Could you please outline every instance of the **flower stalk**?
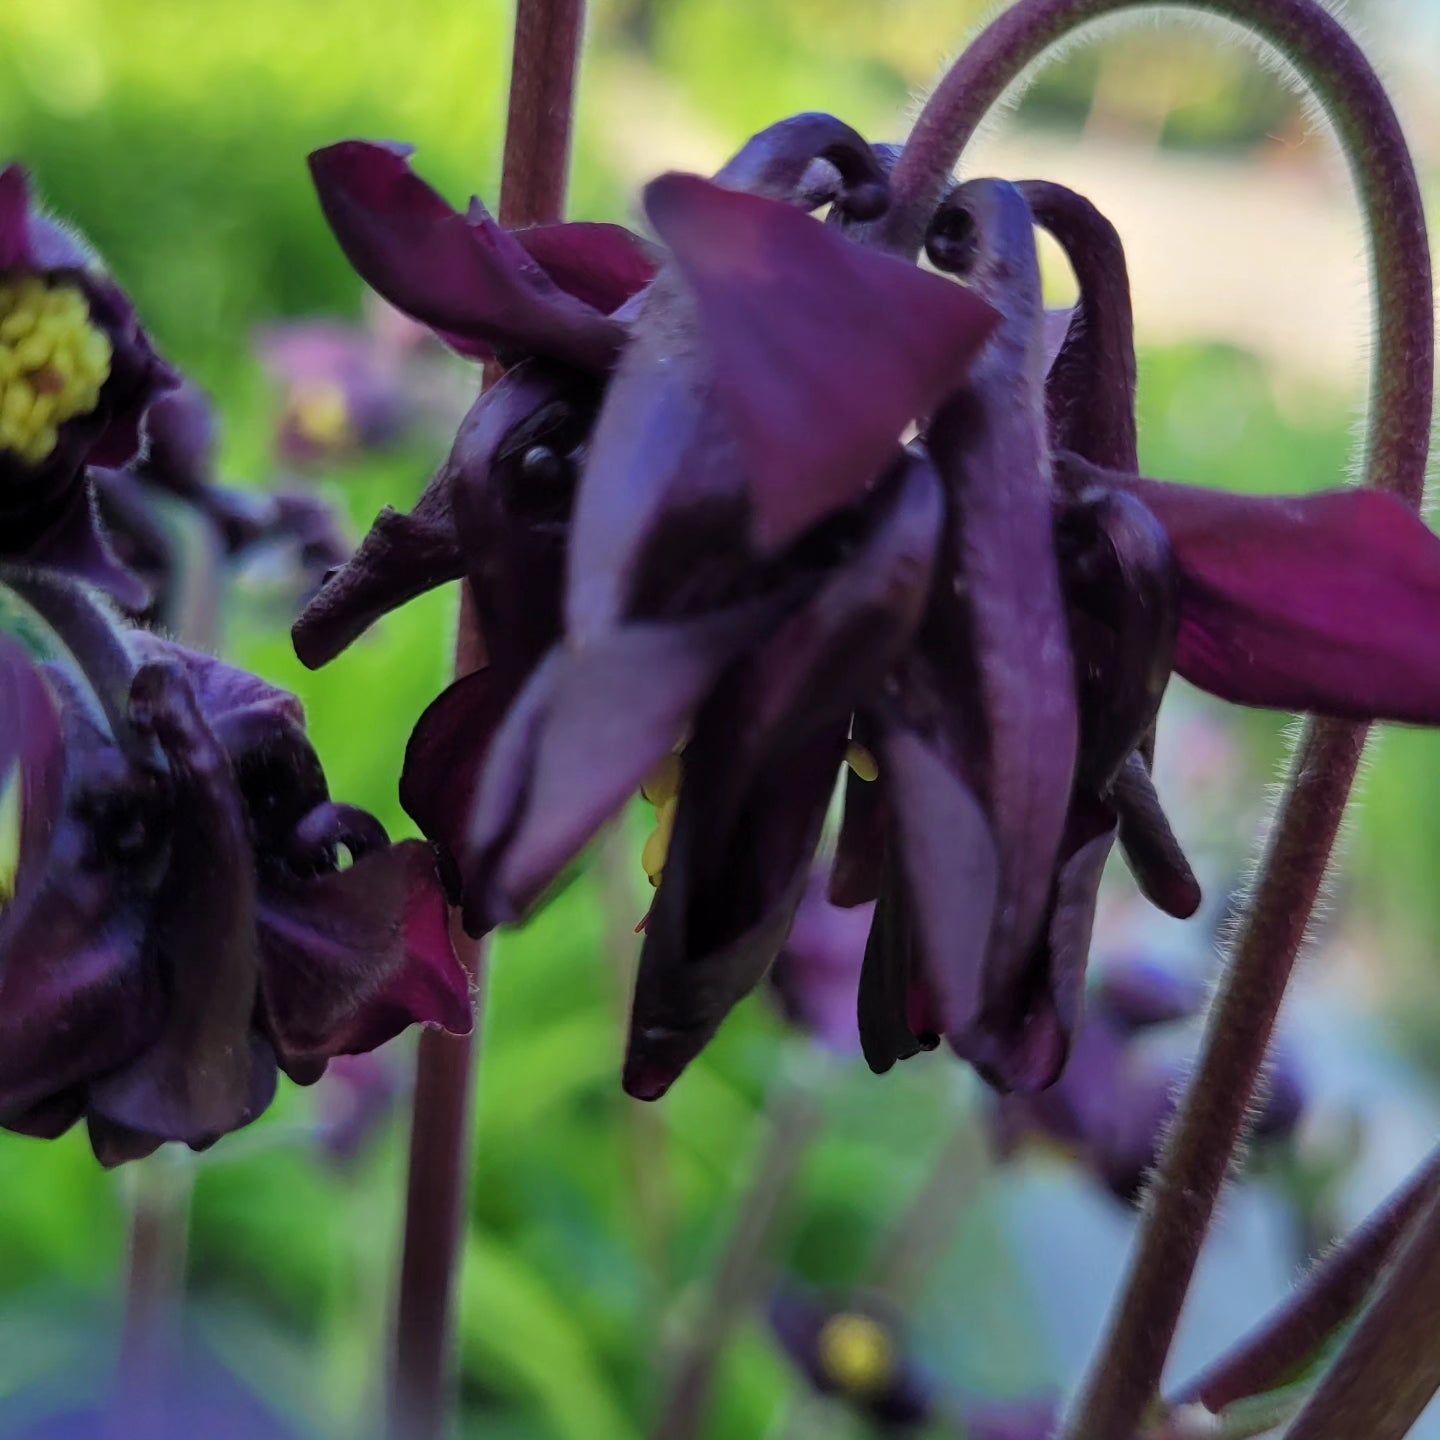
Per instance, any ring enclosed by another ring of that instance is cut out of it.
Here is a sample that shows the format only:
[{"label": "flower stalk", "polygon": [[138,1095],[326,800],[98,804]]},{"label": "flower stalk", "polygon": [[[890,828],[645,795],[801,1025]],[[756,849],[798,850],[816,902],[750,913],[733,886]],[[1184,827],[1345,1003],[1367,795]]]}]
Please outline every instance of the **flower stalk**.
[{"label": "flower stalk", "polygon": [[[470,974],[477,1003],[476,1027],[468,1038],[427,1031],[420,1039],[414,1100],[404,1238],[397,1302],[389,1401],[389,1433],[397,1440],[436,1440],[446,1433],[455,1401],[454,1349],[456,1290],[471,1168],[473,1092],[481,1019],[485,946],[462,932],[458,914],[451,918],[456,950]],[[500,206],[503,223],[513,226],[558,221],[562,215],[568,172],[575,83],[584,15],[583,0],[518,0]],[[470,586],[462,583],[454,667],[457,679],[473,673],[486,663],[485,647]]]},{"label": "flower stalk", "polygon": [[[1321,889],[1364,743],[1366,726],[1322,719],[1309,723],[1301,739],[1246,914],[1237,929],[1226,977],[1213,1006],[1202,1054],[1172,1131],[1117,1309],[1065,1433],[1066,1440],[1123,1440],[1134,1433],[1154,1399],[1205,1236],[1243,1133],[1288,980]],[[1275,47],[1305,81],[1334,125],[1356,184],[1368,232],[1377,319],[1369,421],[1361,468],[1364,482],[1418,507],[1422,498],[1432,416],[1434,343],[1428,240],[1418,183],[1399,123],[1378,76],[1341,24],[1316,0],[1195,0],[1195,7],[1227,17]],[[983,31],[947,75],[923,111],[892,176],[893,205],[875,238],[895,252],[914,255],[959,155],[988,109],[1055,43],[1089,21],[1130,9],[1135,0],[1023,0]]]}]

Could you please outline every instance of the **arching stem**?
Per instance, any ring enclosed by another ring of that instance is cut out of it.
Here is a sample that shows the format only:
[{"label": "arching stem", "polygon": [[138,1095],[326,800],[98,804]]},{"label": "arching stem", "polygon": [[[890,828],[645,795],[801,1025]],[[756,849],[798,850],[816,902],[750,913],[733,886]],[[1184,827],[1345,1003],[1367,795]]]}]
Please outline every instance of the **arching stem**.
[{"label": "arching stem", "polygon": [[[473,1094],[484,985],[484,946],[461,933],[457,918],[452,926],[459,955],[470,972],[478,1006],[474,1033],[469,1038],[430,1032],[421,1037],[415,1089],[405,1227],[390,1376],[389,1433],[393,1440],[440,1440],[450,1432],[455,1393],[454,1352],[456,1289],[466,1225],[466,1203],[470,1183]],[[560,220],[567,186],[575,84],[584,19],[584,0],[518,0],[499,214],[502,223],[512,228]],[[469,587],[462,588],[454,674],[462,677],[485,664],[485,649]]]},{"label": "arching stem", "polygon": [[[1201,1055],[1170,1136],[1122,1292],[1099,1353],[1065,1431],[1066,1440],[1129,1440],[1153,1403],[1203,1242],[1239,1143],[1290,975],[1324,879],[1365,738],[1364,726],[1323,720],[1309,724],[1301,738],[1246,914],[1236,932],[1227,974],[1213,1006]],[[1368,428],[1362,458],[1363,481],[1420,506],[1432,421],[1434,350],[1432,281],[1425,222],[1417,178],[1400,126],[1383,86],[1355,42],[1319,0],[1192,0],[1192,7],[1226,17],[1274,46],[1308,86],[1335,128],[1357,188],[1369,239],[1376,323]],[[963,148],[988,110],[1053,45],[1087,22],[1134,8],[1139,0],[1023,0],[982,32],[948,73],[924,109],[892,176],[892,209],[871,238],[897,253],[913,255]]]}]

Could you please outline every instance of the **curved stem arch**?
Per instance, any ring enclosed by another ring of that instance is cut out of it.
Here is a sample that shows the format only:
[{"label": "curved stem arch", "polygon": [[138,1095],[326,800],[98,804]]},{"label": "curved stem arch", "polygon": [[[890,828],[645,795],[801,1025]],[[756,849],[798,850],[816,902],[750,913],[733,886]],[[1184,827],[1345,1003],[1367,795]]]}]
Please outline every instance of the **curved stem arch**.
[{"label": "curved stem arch", "polygon": [[[1272,46],[1306,85],[1336,131],[1357,188],[1369,242],[1377,325],[1363,474],[1366,484],[1396,493],[1417,508],[1421,500],[1431,429],[1434,355],[1433,294],[1425,218],[1419,185],[1401,126],[1379,77],[1349,33],[1319,0],[1180,0],[1179,6],[1226,18]],[[928,221],[964,148],[987,113],[1049,49],[1088,23],[1140,8],[1148,0],[1022,0],[983,30],[962,54],[926,103],[892,175],[892,205],[876,236],[888,249],[914,256],[919,251]]]},{"label": "curved stem arch", "polygon": [[[1067,1440],[1131,1440],[1155,1399],[1202,1245],[1236,1153],[1290,976],[1323,882],[1365,741],[1365,726],[1326,720],[1308,724],[1293,758],[1289,781],[1267,841],[1250,903],[1233,939],[1226,976],[1212,1005],[1201,1054],[1172,1128],[1124,1284],[1091,1371],[1063,1432]],[[1418,181],[1398,119],[1378,76],[1348,33],[1318,0],[1189,0],[1190,7],[1228,18],[1272,45],[1304,80],[1334,127],[1358,190],[1368,236],[1376,317],[1368,425],[1361,462],[1364,482],[1420,507],[1431,435],[1434,372],[1434,305],[1427,233]],[[913,257],[964,147],[989,109],[1055,44],[1086,23],[1138,7],[1142,0],[1022,0],[977,36],[931,96],[892,174],[892,208],[872,233],[874,242]]]}]

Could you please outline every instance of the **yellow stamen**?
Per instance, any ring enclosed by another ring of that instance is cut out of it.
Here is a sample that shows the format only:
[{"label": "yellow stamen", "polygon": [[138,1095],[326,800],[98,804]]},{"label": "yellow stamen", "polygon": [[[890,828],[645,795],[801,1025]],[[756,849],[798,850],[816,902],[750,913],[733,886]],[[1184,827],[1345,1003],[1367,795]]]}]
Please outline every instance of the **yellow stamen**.
[{"label": "yellow stamen", "polygon": [[825,1373],[842,1392],[856,1396],[871,1396],[884,1389],[892,1378],[895,1362],[894,1344],[887,1330],[872,1317],[852,1312],[835,1314],[824,1325],[817,1340],[818,1358]]},{"label": "yellow stamen", "polygon": [[845,756],[845,762],[861,781],[872,782],[878,778],[879,768],[876,758],[867,748],[856,741],[852,740],[848,744]]},{"label": "yellow stamen", "polygon": [[328,382],[312,382],[297,386],[292,393],[288,408],[294,428],[302,438],[324,449],[340,449],[350,447],[356,439],[344,390],[339,384]]},{"label": "yellow stamen", "polygon": [[678,809],[678,793],[657,807],[656,828],[648,838],[642,851],[641,863],[653,887],[658,887],[661,882],[664,866],[673,832],[676,813]]},{"label": "yellow stamen", "polygon": [[13,898],[19,866],[22,819],[21,777],[19,763],[15,762],[0,785],[0,910]]},{"label": "yellow stamen", "polygon": [[60,424],[95,409],[101,388],[109,376],[113,355],[109,338],[91,322],[88,304],[80,291],[70,284],[48,284],[37,275],[12,275],[0,281],[0,450],[10,451],[29,464],[39,464],[55,450]]},{"label": "yellow stamen", "polygon": [[658,808],[678,796],[682,775],[682,762],[679,754],[670,754],[661,761],[642,784],[641,795],[651,804]]}]

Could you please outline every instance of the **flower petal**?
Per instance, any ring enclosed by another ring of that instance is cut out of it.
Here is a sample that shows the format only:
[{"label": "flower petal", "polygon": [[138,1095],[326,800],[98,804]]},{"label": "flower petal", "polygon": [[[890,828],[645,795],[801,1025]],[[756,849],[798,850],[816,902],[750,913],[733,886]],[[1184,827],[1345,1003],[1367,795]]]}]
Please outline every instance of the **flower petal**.
[{"label": "flower petal", "polygon": [[[828,202],[847,218],[859,222],[875,220],[888,208],[889,188],[886,168],[861,135],[835,117],[818,111],[792,116],[755,134],[715,177],[716,184],[727,188],[813,209]],[[839,184],[830,183],[825,194],[807,193],[808,182],[818,169],[832,169]]]},{"label": "flower petal", "polygon": [[[1167,531],[1180,570],[1182,617],[1175,669],[1193,684],[1234,703],[1352,718],[1436,724],[1440,712],[1440,540],[1400,500],[1374,491],[1344,490],[1294,497],[1253,497],[1134,478],[1124,484],[1155,514]],[[1072,480],[1084,473],[1083,467],[1070,466]]]},{"label": "flower petal", "polygon": [[756,541],[763,550],[775,551],[832,512],[854,503],[875,483],[909,422],[925,415],[959,383],[996,322],[993,311],[965,289],[858,245],[788,205],[731,191],[695,176],[670,173],[646,187],[647,214],[674,254],[675,263],[699,306],[705,354],[713,368],[716,392],[738,447],[748,483]]},{"label": "flower petal", "polygon": [[405,151],[380,144],[350,140],[315,152],[309,159],[321,206],[347,257],[366,281],[396,308],[432,327],[462,353],[482,360],[498,349],[520,356],[538,354],[600,371],[609,370],[625,340],[625,329],[558,287],[513,238],[476,205],[463,217],[411,171]]},{"label": "flower petal", "polygon": [[1108,796],[1119,814],[1119,839],[1125,861],[1142,893],[1158,908],[1177,919],[1188,919],[1197,912],[1202,901],[1201,889],[1166,818],[1144,760],[1138,752],[1127,759]]},{"label": "flower petal", "polygon": [[571,222],[530,227],[513,232],[514,238],[557,286],[602,314],[610,315],[646,287],[654,278],[664,257],[657,247],[620,225],[590,222]]}]

